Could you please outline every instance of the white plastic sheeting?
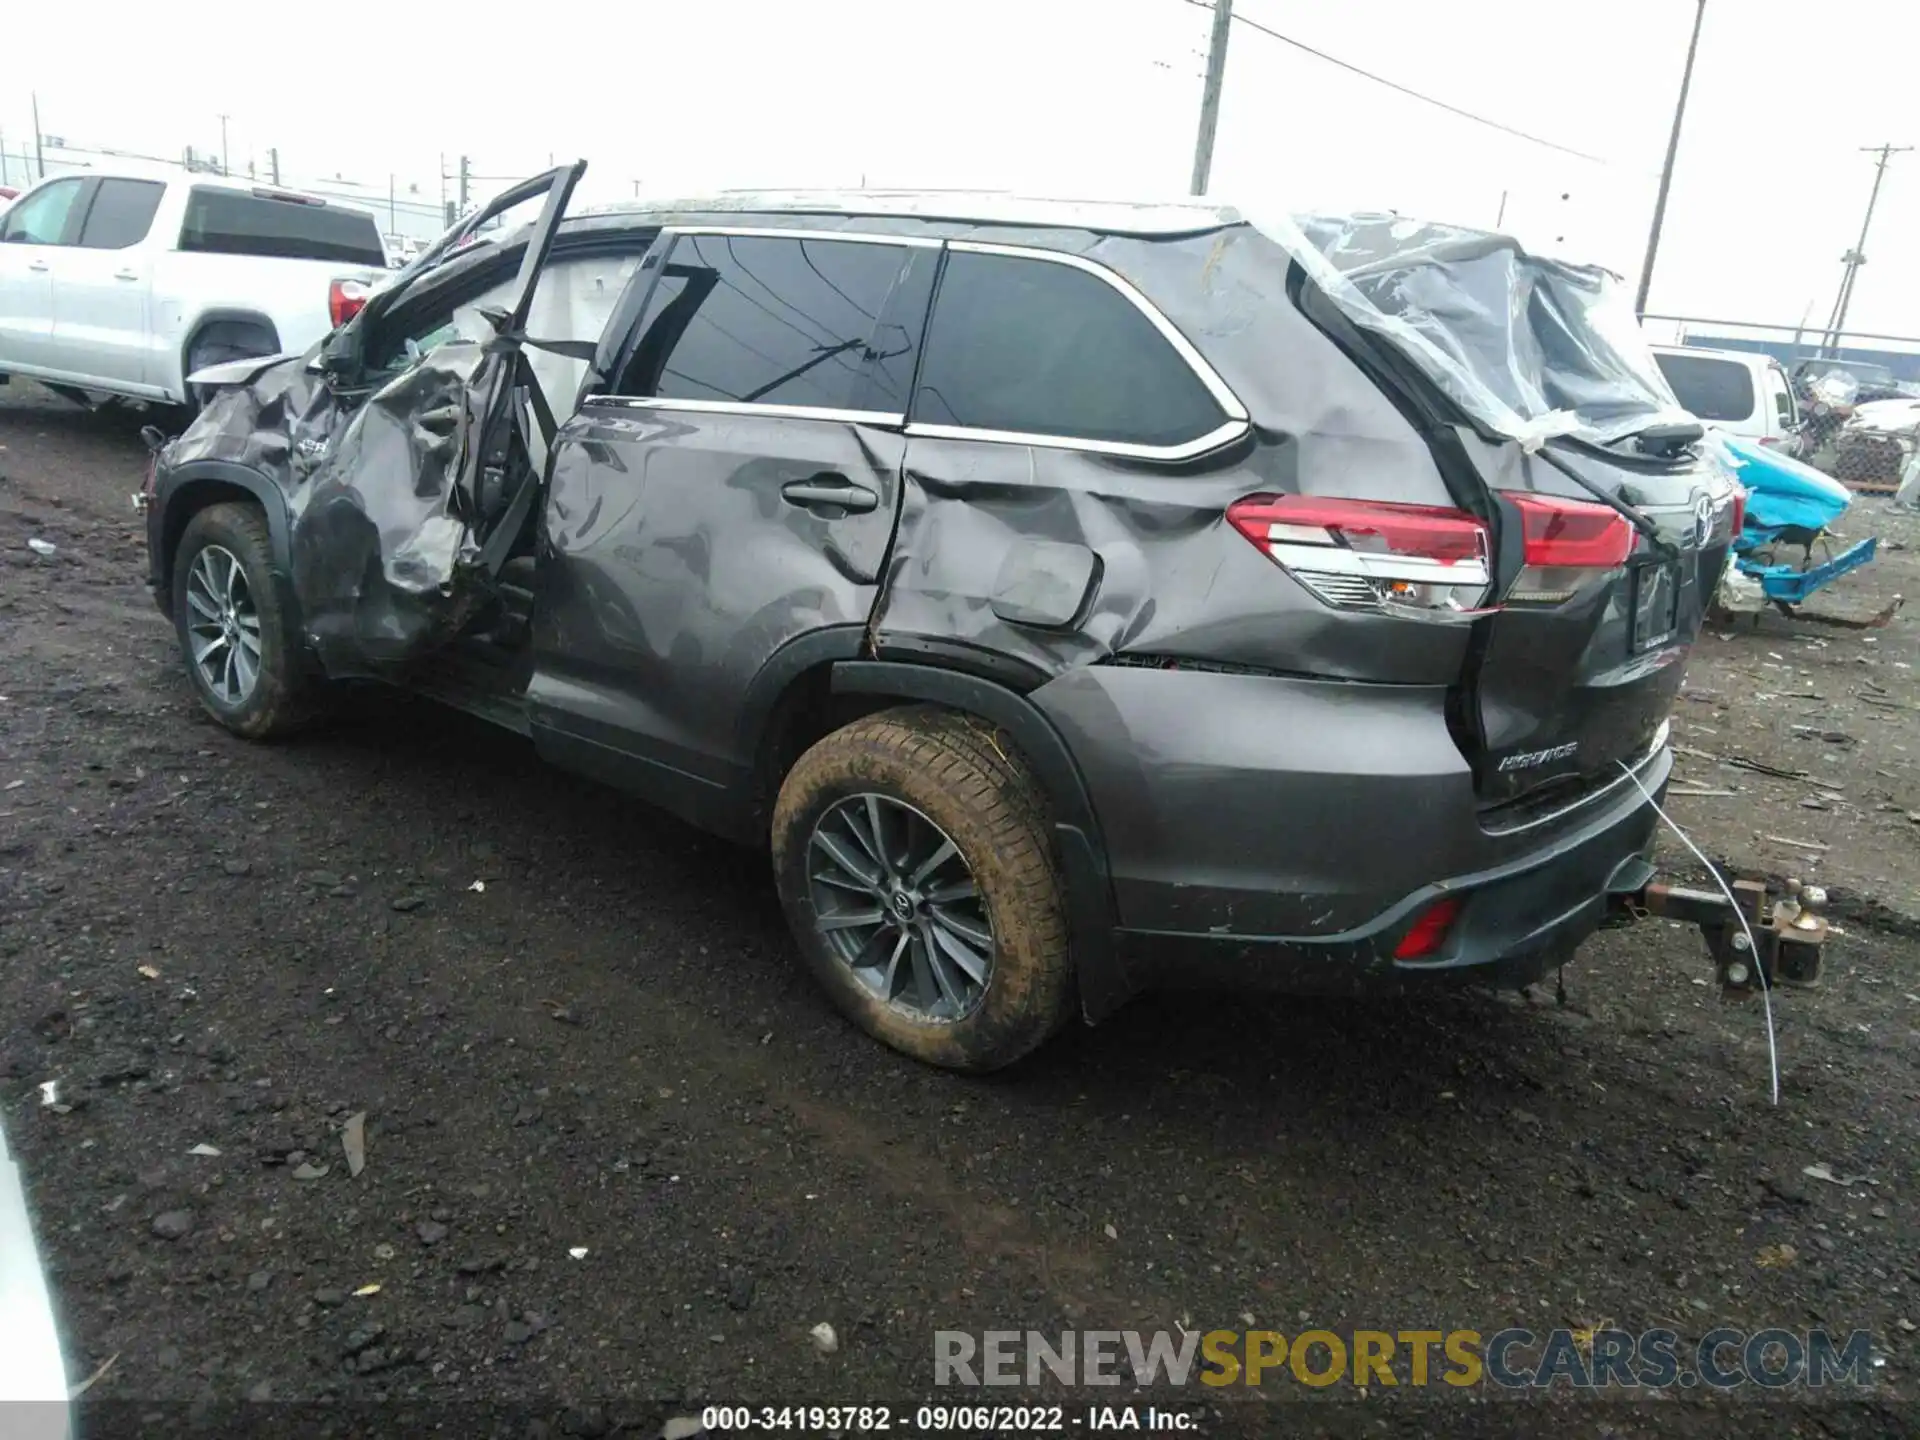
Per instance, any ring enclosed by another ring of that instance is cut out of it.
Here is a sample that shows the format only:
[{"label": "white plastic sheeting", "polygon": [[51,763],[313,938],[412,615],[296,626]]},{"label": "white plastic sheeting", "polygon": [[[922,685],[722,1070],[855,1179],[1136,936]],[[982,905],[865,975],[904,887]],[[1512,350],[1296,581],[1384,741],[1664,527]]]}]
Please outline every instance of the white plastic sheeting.
[{"label": "white plastic sheeting", "polygon": [[1475,421],[1532,449],[1556,435],[1576,435],[1604,445],[1655,425],[1693,423],[1659,369],[1627,298],[1609,272],[1532,255],[1510,237],[1388,215],[1291,215],[1242,207],[1248,222],[1284,248],[1352,322],[1389,340]]}]

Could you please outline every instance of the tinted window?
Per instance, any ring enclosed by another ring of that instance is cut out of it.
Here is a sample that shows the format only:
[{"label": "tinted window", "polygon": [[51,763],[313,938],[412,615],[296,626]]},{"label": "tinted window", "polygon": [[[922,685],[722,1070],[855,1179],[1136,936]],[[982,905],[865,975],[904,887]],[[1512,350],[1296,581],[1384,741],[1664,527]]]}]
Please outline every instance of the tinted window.
[{"label": "tinted window", "polygon": [[385,268],[386,258],[376,223],[370,214],[319,203],[227,190],[196,188],[189,199],[180,241],[181,250],[327,261]]},{"label": "tinted window", "polygon": [[1731,422],[1746,420],[1754,413],[1755,401],[1751,372],[1745,364],[1717,357],[1656,353],[1656,359],[1683,407],[1701,420]]},{"label": "tinted window", "polygon": [[676,239],[642,320],[639,344],[618,378],[615,393],[632,396],[845,409],[859,375],[878,316],[903,266],[907,248],[861,242],[687,234]]},{"label": "tinted window", "polygon": [[948,259],[931,322],[912,414],[917,422],[1145,445],[1173,445],[1198,438],[1221,425],[1226,417],[1199,378],[1148,318],[1122,294],[1097,276],[1063,264],[1023,258],[955,252]]},{"label": "tinted window", "polygon": [[80,178],[58,181],[11,205],[0,228],[0,239],[7,242],[52,245],[60,244],[65,233],[74,203],[80,193],[83,182]]},{"label": "tinted window", "polygon": [[121,249],[137,244],[146,237],[164,192],[164,186],[158,182],[106,178],[100,182],[86,217],[80,240],[81,245],[88,248]]}]

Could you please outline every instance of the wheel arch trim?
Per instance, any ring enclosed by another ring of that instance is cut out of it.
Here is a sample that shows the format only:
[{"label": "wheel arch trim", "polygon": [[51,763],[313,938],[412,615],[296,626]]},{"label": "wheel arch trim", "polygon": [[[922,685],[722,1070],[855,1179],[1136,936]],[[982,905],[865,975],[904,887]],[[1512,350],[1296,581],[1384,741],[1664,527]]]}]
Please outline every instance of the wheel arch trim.
[{"label": "wheel arch trim", "polygon": [[1067,745],[1052,724],[1025,696],[981,676],[932,665],[880,660],[843,660],[833,664],[829,682],[834,693],[869,695],[935,704],[978,716],[1005,730],[1035,771],[1054,808],[1054,838],[1065,881],[1068,925],[1082,1013],[1089,1022],[1097,1021],[1116,1010],[1130,992],[1116,957],[1112,939],[1115,913],[1105,847],[1087,788]]},{"label": "wheel arch trim", "polygon": [[291,580],[291,525],[284,494],[265,473],[237,462],[205,459],[190,461],[161,475],[154,498],[159,544],[153,549],[151,582],[157,594],[170,604],[174,577],[176,552],[193,515],[213,504],[220,504],[224,494],[238,488],[256,501],[264,514],[271,547],[271,567],[283,614],[298,616]]}]

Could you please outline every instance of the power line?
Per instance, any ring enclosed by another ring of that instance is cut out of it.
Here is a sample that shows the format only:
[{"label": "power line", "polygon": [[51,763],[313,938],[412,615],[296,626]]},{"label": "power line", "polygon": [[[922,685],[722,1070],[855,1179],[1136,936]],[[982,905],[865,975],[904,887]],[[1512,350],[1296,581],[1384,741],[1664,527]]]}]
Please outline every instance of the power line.
[{"label": "power line", "polygon": [[[1462,108],[1389,79],[1271,28],[1240,13],[1234,13],[1232,19],[1258,32],[1332,65],[1404,95],[1473,122],[1550,149],[1597,164],[1608,165],[1612,163],[1608,158],[1571,147]],[[1208,0],[1184,0],[1189,4],[1208,10],[1215,8]]]}]

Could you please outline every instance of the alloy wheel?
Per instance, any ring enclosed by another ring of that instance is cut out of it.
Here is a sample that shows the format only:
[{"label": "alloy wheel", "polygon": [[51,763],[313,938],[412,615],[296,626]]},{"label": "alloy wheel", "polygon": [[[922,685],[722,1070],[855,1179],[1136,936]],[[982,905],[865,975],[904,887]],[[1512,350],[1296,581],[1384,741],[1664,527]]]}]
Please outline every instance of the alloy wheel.
[{"label": "alloy wheel", "polygon": [[828,948],[868,992],[917,1020],[947,1024],[965,1018],[981,1003],[992,977],[995,946],[991,925],[972,873],[954,840],[916,808],[883,794],[860,793],[837,802],[817,821],[809,840],[806,869],[816,925]]},{"label": "alloy wheel", "polygon": [[186,594],[188,607],[187,628],[192,663],[206,688],[222,705],[236,708],[246,703],[258,684],[261,656],[260,617],[242,566],[229,549],[209,544],[196,553],[189,570]]}]

